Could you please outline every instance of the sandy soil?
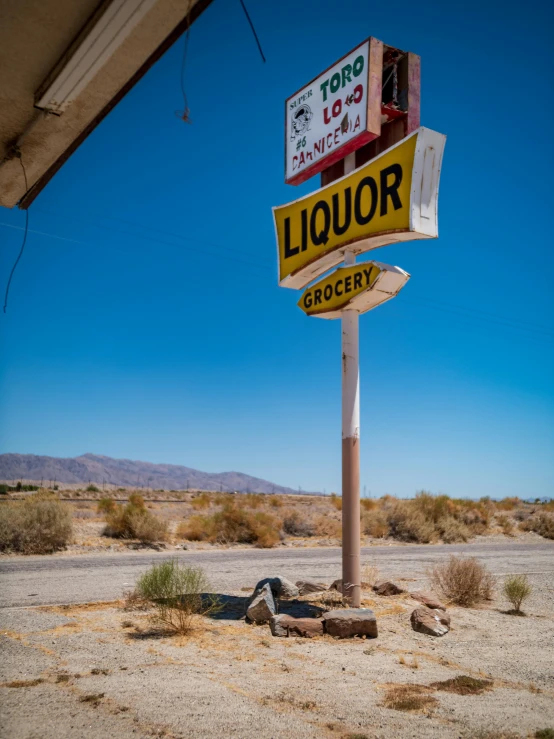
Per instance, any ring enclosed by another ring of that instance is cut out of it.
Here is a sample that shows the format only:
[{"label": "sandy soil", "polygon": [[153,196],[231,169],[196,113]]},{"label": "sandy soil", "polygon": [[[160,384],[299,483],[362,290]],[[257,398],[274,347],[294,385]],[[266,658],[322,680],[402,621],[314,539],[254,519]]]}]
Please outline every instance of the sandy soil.
[{"label": "sandy soil", "polygon": [[[312,640],[272,638],[268,626],[250,626],[238,618],[248,592],[240,589],[229,592],[232,607],[215,619],[199,620],[189,637],[148,636],[148,613],[125,611],[117,604],[5,609],[1,612],[0,737],[12,739],[83,737],[95,739],[113,734],[122,737],[211,737],[234,736],[246,739],[307,738],[470,738],[533,737],[536,730],[554,726],[554,574],[544,573],[529,575],[534,591],[523,618],[507,614],[502,597],[479,609],[449,608],[453,629],[441,639],[417,634],[410,628],[409,613],[417,605],[407,594],[387,598],[364,594],[365,604],[375,609],[380,631],[378,639],[339,641],[326,636]],[[417,712],[404,712],[383,706],[388,689],[400,685],[417,685],[420,693],[431,697],[430,705]],[[491,688],[479,695],[460,695],[435,689],[431,684],[461,675],[493,680]]]}]

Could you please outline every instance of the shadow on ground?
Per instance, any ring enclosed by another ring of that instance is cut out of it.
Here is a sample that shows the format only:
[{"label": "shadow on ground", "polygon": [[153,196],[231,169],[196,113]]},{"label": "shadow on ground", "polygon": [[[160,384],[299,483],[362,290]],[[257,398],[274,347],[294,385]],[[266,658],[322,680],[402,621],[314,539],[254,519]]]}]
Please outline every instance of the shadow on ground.
[{"label": "shadow on ground", "polygon": [[[217,620],[240,620],[245,617],[250,598],[248,597],[209,593],[202,594],[203,604],[208,605],[217,601],[218,607],[212,612],[207,614],[209,618]],[[321,616],[324,611],[321,607],[306,602],[295,600],[278,600],[278,610],[280,614],[286,614],[296,618],[316,618]]]}]

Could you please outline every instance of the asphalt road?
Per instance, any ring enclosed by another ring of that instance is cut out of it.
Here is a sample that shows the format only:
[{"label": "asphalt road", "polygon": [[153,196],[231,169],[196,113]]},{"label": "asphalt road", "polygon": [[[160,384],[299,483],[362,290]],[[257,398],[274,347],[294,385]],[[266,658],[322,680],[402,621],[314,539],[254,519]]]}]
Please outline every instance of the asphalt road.
[{"label": "asphalt road", "polygon": [[[340,577],[341,553],[339,548],[281,548],[272,550],[238,549],[211,551],[188,551],[140,552],[70,556],[3,557],[0,561],[0,608],[7,608],[54,604],[114,600],[121,597],[124,590],[132,588],[138,575],[154,562],[173,555],[183,562],[203,566],[215,591],[228,592],[253,585],[261,578],[279,573],[293,580],[306,578],[327,581]],[[424,580],[427,567],[450,554],[464,554],[479,557],[496,576],[511,573],[538,573],[554,571],[554,542],[532,544],[502,543],[442,545],[375,546],[361,550],[363,561],[377,566],[382,577],[404,577]]]}]

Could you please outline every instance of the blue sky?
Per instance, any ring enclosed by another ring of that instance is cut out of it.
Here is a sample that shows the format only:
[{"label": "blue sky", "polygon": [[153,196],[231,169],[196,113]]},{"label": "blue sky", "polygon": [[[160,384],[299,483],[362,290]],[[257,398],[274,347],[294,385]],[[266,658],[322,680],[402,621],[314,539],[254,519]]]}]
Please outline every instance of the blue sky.
[{"label": "blue sky", "polygon": [[[283,182],[283,100],[369,35],[422,56],[422,124],[447,134],[439,202],[439,239],[385,247],[366,257],[399,265],[413,275],[400,297],[360,319],[362,479],[367,494],[407,496],[422,488],[458,496],[551,495],[554,488],[554,308],[552,294],[552,116],[550,10],[546,2],[527,1],[524,14],[516,4],[486,1],[457,4],[400,1],[393,5],[345,0],[272,3],[250,0],[248,4],[268,61],[263,65],[238,0],[215,0],[191,30],[185,80],[192,125],[181,122],[174,112],[183,108],[179,80],[183,43],[179,41],[82,145],[31,207],[29,241],[12,283],[8,314],[0,316],[0,450],[71,457],[85,452],[185,465],[208,471],[239,470],[303,490],[340,491],[340,323],[307,318],[296,306],[298,292],[277,287],[275,242],[271,208],[319,188],[318,176],[295,188]],[[20,247],[24,213],[0,208],[0,268],[3,284]]]}]

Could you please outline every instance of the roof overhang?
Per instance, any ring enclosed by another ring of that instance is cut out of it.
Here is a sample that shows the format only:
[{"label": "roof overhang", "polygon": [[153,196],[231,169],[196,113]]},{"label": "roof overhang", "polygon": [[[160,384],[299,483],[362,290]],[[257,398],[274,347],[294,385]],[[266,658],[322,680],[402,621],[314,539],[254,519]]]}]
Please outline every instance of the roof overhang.
[{"label": "roof overhang", "polygon": [[[27,208],[55,174],[84,140],[166,51],[190,26],[213,0],[53,0],[19,0],[1,17],[0,28],[0,199],[1,206]],[[27,188],[18,158],[20,152],[27,176]]]}]

